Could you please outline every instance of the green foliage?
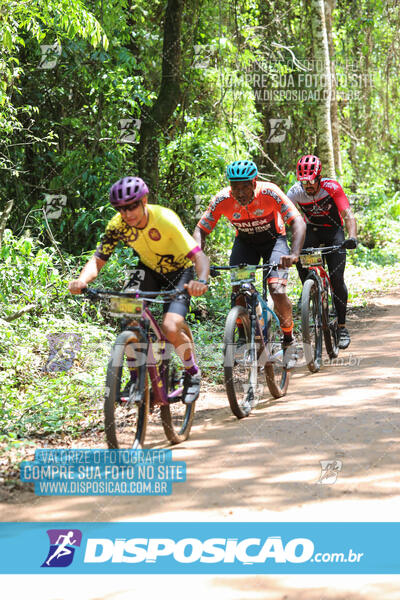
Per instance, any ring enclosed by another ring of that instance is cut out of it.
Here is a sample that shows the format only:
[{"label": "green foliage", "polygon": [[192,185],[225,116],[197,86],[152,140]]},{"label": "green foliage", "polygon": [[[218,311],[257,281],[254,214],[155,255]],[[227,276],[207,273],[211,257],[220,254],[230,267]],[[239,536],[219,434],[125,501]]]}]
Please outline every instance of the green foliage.
[{"label": "green foliage", "polygon": [[[104,391],[105,369],[110,346],[109,335],[101,329],[87,323],[74,321],[69,315],[59,320],[50,313],[37,320],[35,327],[26,318],[19,321],[17,325],[3,321],[0,331],[1,362],[0,379],[0,436],[14,440],[22,438],[37,437],[65,434],[76,436],[93,427],[97,428],[102,419],[102,398]],[[82,338],[82,348],[74,361],[74,365],[70,371],[48,374],[43,371],[49,351],[47,334],[53,332],[61,332],[77,331]]]},{"label": "green foliage", "polygon": [[355,198],[356,202],[355,211],[358,227],[358,236],[362,245],[357,251],[357,259],[365,262],[388,263],[394,264],[398,259],[398,242],[400,235],[399,192],[391,194],[382,183],[373,185],[360,187],[359,193]]},{"label": "green foliage", "polygon": [[[109,185],[123,174],[137,171],[137,144],[121,144],[119,126],[120,119],[140,119],[158,94],[162,61],[164,4],[107,0],[101,3],[77,0],[19,2],[7,0],[3,1],[2,64],[4,75],[0,87],[0,159],[6,174],[0,185],[0,195],[14,194],[16,201],[11,224],[15,232],[27,223],[33,235],[41,235],[44,226],[40,211],[45,205],[45,194],[64,194],[68,200],[61,217],[50,224],[64,251],[78,255],[93,248],[111,211],[107,205]],[[279,0],[265,4],[253,0],[236,6],[208,2],[186,6],[182,31],[182,97],[169,126],[160,133],[160,203],[174,207],[191,230],[199,214],[217,190],[225,185],[224,168],[231,159],[247,156],[256,159],[264,177],[286,187],[286,173],[293,173],[298,155],[317,150],[313,113],[316,102],[286,101],[260,97],[264,91],[274,90],[280,77],[293,76],[294,80],[306,72],[312,49],[308,12],[300,1],[283,8]],[[344,186],[354,193],[365,183],[383,185],[390,196],[397,191],[399,154],[396,70],[393,50],[398,42],[399,7],[372,0],[359,0],[353,3],[338,1],[334,16],[334,34]],[[59,40],[63,51],[55,69],[39,69],[41,43],[51,44]],[[268,142],[272,119],[292,119],[283,143]],[[200,48],[200,59],[205,59],[208,68],[197,67],[195,48]]]},{"label": "green foliage", "polygon": [[[160,78],[162,35],[158,24],[163,8],[157,3],[150,7],[145,2],[137,2],[130,10],[123,0],[105,0],[102,15],[93,8],[111,42],[108,48],[90,49],[85,41],[67,31],[62,40],[62,54],[56,68],[48,71],[36,69],[39,61],[37,39],[30,32],[26,37],[23,57],[25,65],[20,87],[26,100],[24,106],[37,112],[29,127],[30,135],[35,135],[36,144],[25,147],[27,140],[26,127],[20,126],[20,147],[11,151],[10,160],[16,167],[5,187],[15,189],[18,200],[13,215],[13,230],[27,222],[33,233],[37,235],[44,229],[40,211],[45,205],[44,194],[65,194],[67,201],[61,217],[51,223],[54,235],[66,251],[78,254],[93,248],[103,228],[104,220],[110,213],[107,204],[108,189],[111,183],[127,172],[135,173],[137,160],[135,144],[121,144],[119,126],[121,119],[140,119],[144,108],[154,101]],[[199,16],[195,7],[187,7],[188,22],[183,25],[183,63],[184,95],[176,111],[173,126],[163,133],[160,158],[161,184],[159,202],[175,207],[189,229],[194,226],[200,209],[204,207],[219,185],[225,185],[224,173],[226,162],[234,158],[252,155],[258,146],[257,136],[262,130],[250,85],[239,77],[237,84],[231,85],[235,76],[250,59],[251,52],[240,53],[228,34],[229,24],[215,6],[205,6]],[[193,63],[193,49],[196,44],[214,48],[211,69],[197,69]],[[240,22],[255,25],[255,7],[249,4]],[[188,25],[200,17],[198,29],[191,29]],[[16,110],[25,110],[16,96]],[[26,176],[24,171],[34,171],[34,180]],[[217,25],[221,16],[222,31]],[[209,22],[208,18],[212,13],[215,18]],[[19,172],[18,181],[12,176]]]},{"label": "green foliage", "polygon": [[[70,279],[74,261],[68,257],[64,257],[64,267],[69,271],[62,276],[58,255],[53,248],[43,249],[37,241],[30,238],[15,238],[10,231],[6,230],[0,254],[0,435],[3,440],[57,434],[80,435],[84,429],[98,426],[101,421],[101,401],[112,330],[104,324],[100,327],[92,323],[101,320],[101,315],[86,308],[88,303],[81,297],[72,297],[67,290],[67,275]],[[50,374],[42,371],[49,356],[49,333],[75,333],[81,337],[81,348],[70,371]],[[23,312],[28,306],[33,308],[27,312]]]},{"label": "green foliage", "polygon": [[34,309],[29,312],[36,317],[52,308],[53,312],[63,314],[65,310],[66,282],[60,272],[60,265],[56,266],[57,262],[55,248],[44,249],[39,243],[31,238],[15,238],[10,230],[6,230],[0,252],[0,318],[6,319],[30,306]]},{"label": "green foliage", "polygon": [[377,0],[359,0],[351,3],[339,1],[334,16],[334,38],[336,54],[335,58],[338,87],[339,118],[342,126],[341,135],[341,145],[346,152],[345,162],[343,172],[346,184],[354,191],[367,183],[370,189],[384,185],[387,195],[391,195],[398,189],[400,181],[398,175],[399,153],[399,141],[398,86],[394,84],[398,70],[398,59],[394,48],[398,47],[399,39],[400,7],[398,3],[384,2]]},{"label": "green foliage", "polygon": [[[21,85],[25,70],[25,65],[21,59],[25,54],[29,40],[34,40],[36,47],[41,43],[50,45],[80,36],[94,46],[101,44],[106,48],[108,41],[98,21],[80,0],[34,0],[30,2],[20,2],[16,0],[3,0],[1,8],[2,27],[0,33],[0,66],[3,74],[0,86],[0,149],[4,150],[0,153],[0,167],[7,170],[13,177],[18,177],[20,170],[18,152],[14,152],[15,142],[11,144],[10,134],[26,132],[26,144],[47,140],[41,134],[37,137],[30,130],[25,120],[37,112],[37,106],[25,101],[21,103],[22,90]],[[36,65],[40,64],[39,56]]]},{"label": "green foliage", "polygon": [[[3,437],[17,445],[25,436],[78,435],[85,429],[97,428],[102,419],[100,406],[106,358],[116,324],[103,309],[67,292],[67,281],[75,277],[95,247],[113,210],[108,203],[109,186],[123,175],[137,172],[139,131],[132,144],[121,140],[120,119],[141,120],[157,96],[161,77],[165,3],[121,0],[34,0],[30,2],[3,0],[1,7],[0,56],[0,169],[0,199],[15,199],[7,230],[0,251],[0,427]],[[181,99],[171,120],[159,134],[159,202],[174,209],[190,232],[215,193],[226,185],[225,168],[229,161],[246,156],[257,160],[262,178],[274,181],[286,191],[295,181],[295,165],[300,154],[318,151],[315,124],[315,100],[290,101],[263,95],[275,89],[280,78],[288,91],[291,76],[298,91],[300,74],[306,74],[313,44],[307,3],[248,0],[241,3],[185,3],[182,31]],[[362,302],[362,295],[389,286],[398,278],[400,223],[398,48],[400,25],[400,5],[378,0],[337,1],[333,17],[338,110],[344,191],[353,197],[361,245],[348,255],[347,277],[351,302]],[[189,318],[195,332],[200,362],[205,377],[221,383],[222,372],[209,341],[221,338],[231,292],[228,276],[214,278],[208,295],[194,300]],[[48,332],[77,332],[84,341],[71,371],[49,375],[41,371],[48,355]],[[130,249],[118,248],[94,285],[121,288],[126,269],[136,264]],[[234,237],[233,228],[222,218],[206,243],[212,264],[227,264]],[[40,69],[41,44],[60,44],[61,54],[53,69]],[[44,211],[48,194],[67,197],[59,217],[45,220]],[[282,143],[270,142],[272,119],[290,119],[290,126]],[[302,288],[292,268],[288,290],[294,304]],[[197,58],[208,60],[208,68],[198,67]]]}]

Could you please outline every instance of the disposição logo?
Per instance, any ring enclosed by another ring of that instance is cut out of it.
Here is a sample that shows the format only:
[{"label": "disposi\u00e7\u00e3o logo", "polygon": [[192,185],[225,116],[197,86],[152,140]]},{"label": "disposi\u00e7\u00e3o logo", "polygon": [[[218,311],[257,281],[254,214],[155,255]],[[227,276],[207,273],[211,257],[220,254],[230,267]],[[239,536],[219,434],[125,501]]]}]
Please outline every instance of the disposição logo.
[{"label": "disposi\u00e7\u00e3o logo", "polygon": [[76,548],[81,545],[82,537],[82,531],[75,529],[52,529],[47,531],[49,538],[50,546],[48,554],[41,567],[67,567],[72,563]]}]

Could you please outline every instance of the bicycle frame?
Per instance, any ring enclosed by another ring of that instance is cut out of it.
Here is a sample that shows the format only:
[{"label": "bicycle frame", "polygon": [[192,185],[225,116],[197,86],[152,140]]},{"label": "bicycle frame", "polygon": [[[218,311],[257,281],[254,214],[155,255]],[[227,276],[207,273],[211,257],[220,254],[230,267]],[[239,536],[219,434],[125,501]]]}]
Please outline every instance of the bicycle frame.
[{"label": "bicycle frame", "polygon": [[[269,307],[266,300],[268,295],[267,278],[263,272],[263,292],[262,297],[258,294],[261,307],[266,309],[269,314],[270,319],[267,319],[265,326],[267,329],[267,337],[265,341],[263,334],[262,337],[262,341],[264,345],[264,349],[267,353],[267,358],[266,363],[274,361],[268,361],[268,357],[269,351],[266,345],[267,342],[268,344],[270,332],[269,334],[271,319],[275,319],[276,325],[280,328],[280,322],[278,317],[274,311]],[[278,265],[272,265],[271,270],[276,266]]]},{"label": "bicycle frame", "polygon": [[156,342],[161,344],[160,355],[161,353],[161,363],[159,368],[153,349],[153,341],[150,335],[147,335],[148,345],[148,370],[153,391],[152,404],[157,405],[168,404],[168,401],[180,396],[184,387],[180,387],[168,394],[164,386],[166,366],[166,356],[168,341],[163,334],[160,327],[149,309],[146,305],[142,314],[142,319],[146,319],[147,327],[147,333],[150,326],[156,336]]},{"label": "bicycle frame", "polygon": [[[301,260],[302,267],[309,269],[303,285],[302,295],[301,316],[303,345],[308,369],[313,373],[319,370],[321,364],[322,348],[322,331],[328,356],[332,359],[336,357],[338,352],[337,341],[337,322],[333,298],[333,293],[330,279],[325,268],[325,255],[337,251],[342,246],[332,246],[328,247],[310,248],[303,249]],[[314,287],[318,295],[312,300],[311,291]],[[312,304],[312,312],[309,311]]]},{"label": "bicycle frame", "polygon": [[[232,300],[234,304],[229,311],[226,318],[224,336],[224,376],[227,395],[232,412],[239,419],[247,417],[260,399],[260,389],[258,385],[258,371],[262,370],[265,381],[272,396],[277,399],[286,393],[289,380],[289,373],[285,366],[280,335],[279,319],[272,309],[267,305],[264,299],[267,295],[266,280],[272,269],[279,266],[275,263],[254,266],[243,264],[235,266],[211,267],[210,274],[215,275],[218,270],[236,270],[231,281],[233,288]],[[255,286],[255,269],[269,270],[263,278],[263,296],[260,295]],[[258,313],[258,304],[260,303],[264,320]],[[235,302],[239,297],[243,300],[239,304]]]},{"label": "bicycle frame", "polygon": [[[267,344],[268,340],[264,338],[264,334],[262,330],[256,309],[258,302],[263,303],[265,308],[269,314],[271,319],[273,318],[280,328],[280,323],[278,318],[274,311],[266,304],[267,290],[267,285],[266,281],[268,275],[263,274],[263,293],[261,297],[253,282],[244,280],[238,282],[238,290],[234,292],[233,297],[234,302],[239,297],[244,297],[250,318],[251,335],[250,342],[251,346],[259,337],[262,351],[259,355],[259,361],[262,356],[266,356],[266,363],[271,363],[273,358],[270,354]],[[254,266],[244,264],[233,266],[224,266],[222,267],[214,266],[210,268],[215,271],[224,270],[232,270],[237,268],[260,269],[270,271],[278,266],[275,262],[270,264],[266,264]],[[269,323],[268,319],[264,326],[269,330]]]},{"label": "bicycle frame", "polygon": [[[127,316],[122,320],[122,328],[134,332],[137,338],[137,343],[142,344],[146,353],[147,367],[151,383],[152,392],[151,401],[151,405],[165,405],[169,404],[169,400],[179,397],[182,393],[184,387],[180,387],[168,394],[164,385],[166,370],[166,361],[168,357],[167,349],[170,344],[162,332],[161,328],[146,303],[151,301],[163,304],[163,300],[155,300],[153,296],[161,294],[168,297],[177,293],[176,291],[168,292],[115,292],[104,290],[97,290],[91,289],[87,291],[92,297],[99,296],[103,296],[107,297],[114,296],[133,298],[140,300],[145,300],[141,314],[133,317]],[[153,347],[156,342],[161,345],[160,351],[161,361],[157,361],[156,354]],[[156,339],[152,340],[150,329],[154,334]]]},{"label": "bicycle frame", "polygon": [[313,279],[316,283],[318,287],[319,291],[321,295],[321,299],[324,307],[326,306],[327,299],[326,298],[326,292],[331,286],[329,277],[325,270],[323,266],[316,266],[314,267],[308,267],[309,273],[306,279]]},{"label": "bicycle frame", "polygon": [[331,288],[331,283],[330,278],[325,268],[325,255],[334,252],[342,246],[337,246],[314,248],[306,248],[302,250],[301,254],[304,255],[316,253],[321,253],[321,257],[324,265],[320,265],[312,266],[302,265],[303,267],[308,269],[309,273],[306,279],[313,278],[316,282],[318,286],[324,302],[326,302],[324,291]]}]

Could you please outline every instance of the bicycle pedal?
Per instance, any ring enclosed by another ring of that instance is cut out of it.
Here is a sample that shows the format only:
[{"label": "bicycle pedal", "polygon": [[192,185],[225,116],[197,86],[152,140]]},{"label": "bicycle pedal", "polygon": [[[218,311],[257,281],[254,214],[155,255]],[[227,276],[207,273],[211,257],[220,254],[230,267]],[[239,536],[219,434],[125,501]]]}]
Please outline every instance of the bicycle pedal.
[{"label": "bicycle pedal", "polygon": [[142,400],[142,395],[138,392],[134,392],[128,396],[124,396],[120,398],[120,403],[125,405],[133,403],[141,404]]},{"label": "bicycle pedal", "polygon": [[139,394],[136,398],[136,396],[131,399],[131,402],[138,404],[142,404],[141,403],[142,400],[140,395]]}]

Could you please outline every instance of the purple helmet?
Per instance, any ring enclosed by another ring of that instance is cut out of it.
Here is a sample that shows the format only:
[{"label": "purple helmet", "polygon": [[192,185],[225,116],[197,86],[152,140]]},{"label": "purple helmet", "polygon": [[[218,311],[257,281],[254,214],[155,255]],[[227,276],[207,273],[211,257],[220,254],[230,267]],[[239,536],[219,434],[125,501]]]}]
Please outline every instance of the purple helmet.
[{"label": "purple helmet", "polygon": [[113,206],[116,207],[127,205],[133,201],[139,200],[149,192],[147,185],[140,177],[124,177],[112,185],[110,192],[110,201]]}]

